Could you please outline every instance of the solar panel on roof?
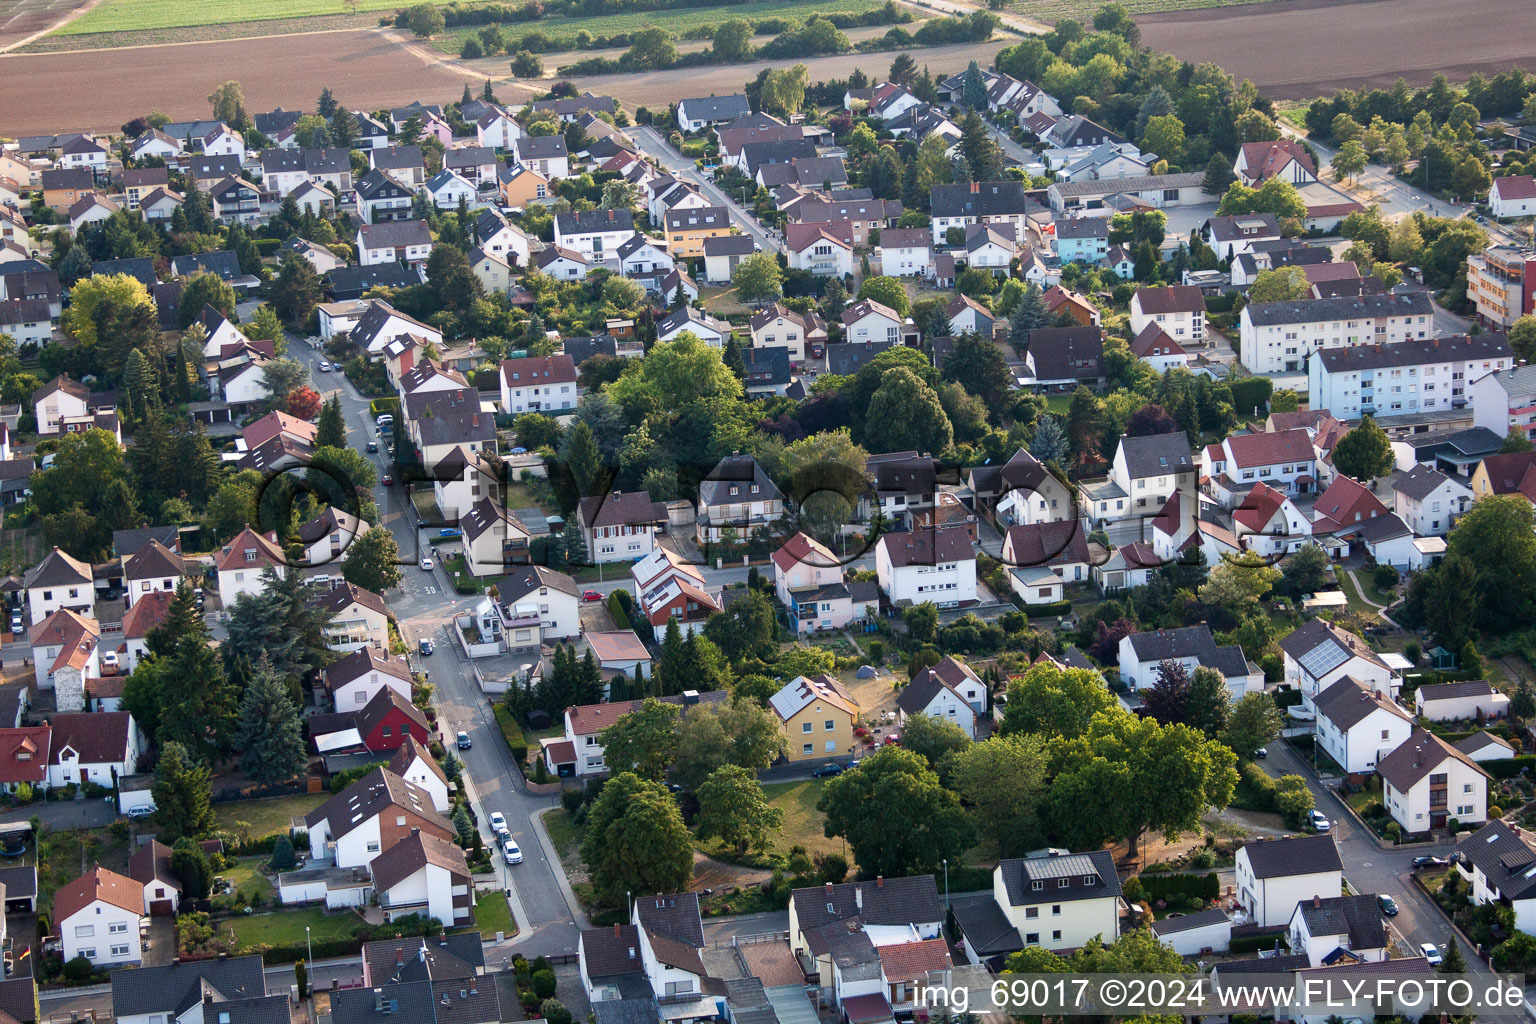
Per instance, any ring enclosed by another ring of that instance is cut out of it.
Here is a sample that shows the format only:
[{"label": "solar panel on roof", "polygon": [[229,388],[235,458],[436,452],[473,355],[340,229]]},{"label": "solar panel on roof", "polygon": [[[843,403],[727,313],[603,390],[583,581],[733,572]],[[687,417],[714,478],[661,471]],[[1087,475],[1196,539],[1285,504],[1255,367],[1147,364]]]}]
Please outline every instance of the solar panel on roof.
[{"label": "solar panel on roof", "polygon": [[1348,653],[1335,644],[1330,642],[1318,646],[1297,660],[1301,667],[1314,677],[1321,677],[1344,663],[1349,657]]},{"label": "solar panel on roof", "polygon": [[1028,876],[1033,879],[1061,878],[1092,874],[1097,874],[1097,869],[1091,857],[1080,856],[1052,857],[1025,860],[1025,869]]}]

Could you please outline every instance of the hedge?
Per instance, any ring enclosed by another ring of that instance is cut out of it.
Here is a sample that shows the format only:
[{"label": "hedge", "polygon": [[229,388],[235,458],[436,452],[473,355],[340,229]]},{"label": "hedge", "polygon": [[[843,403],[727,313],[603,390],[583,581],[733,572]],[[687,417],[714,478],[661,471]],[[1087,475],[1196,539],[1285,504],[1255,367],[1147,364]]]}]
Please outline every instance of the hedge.
[{"label": "hedge", "polygon": [[1523,770],[1529,768],[1536,769],[1536,756],[1525,755],[1507,759],[1481,762],[1481,767],[1492,777],[1496,779],[1506,779],[1519,776]]},{"label": "hedge", "polygon": [[1070,612],[1072,605],[1070,599],[1043,605],[1025,605],[1024,610],[1028,618],[1033,618],[1065,615]]},{"label": "hedge", "polygon": [[1266,931],[1231,937],[1229,952],[1234,953],[1249,953],[1274,949],[1278,942],[1283,949],[1286,938],[1286,933],[1284,929],[1272,929]]},{"label": "hedge", "polygon": [[272,238],[259,238],[254,240],[257,250],[261,256],[266,257],[274,255],[284,240]]},{"label": "hedge", "polygon": [[398,422],[402,414],[400,400],[394,396],[371,399],[370,404],[370,414],[376,417],[385,413],[393,415]]},{"label": "hedge", "polygon": [[512,713],[502,704],[494,704],[494,714],[498,725],[514,759],[519,765],[526,761],[528,745],[522,730]]},{"label": "hedge", "polygon": [[1220,883],[1217,875],[1213,872],[1204,875],[1184,874],[1141,875],[1137,877],[1148,899],[1155,900],[1167,900],[1197,898],[1212,901],[1220,896]]},{"label": "hedge", "polygon": [[630,620],[618,597],[620,591],[615,591],[609,595],[606,603],[617,630],[627,630],[632,628]]}]

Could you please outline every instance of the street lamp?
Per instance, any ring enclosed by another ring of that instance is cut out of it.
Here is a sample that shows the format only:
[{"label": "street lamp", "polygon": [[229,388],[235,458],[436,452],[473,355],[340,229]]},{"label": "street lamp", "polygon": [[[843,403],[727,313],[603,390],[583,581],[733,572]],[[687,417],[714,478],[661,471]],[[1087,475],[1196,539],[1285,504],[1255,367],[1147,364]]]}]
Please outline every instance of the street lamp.
[{"label": "street lamp", "polygon": [[947,857],[943,861],[944,868],[945,890],[945,900],[946,912],[950,906],[950,899],[948,873],[947,862]]},{"label": "street lamp", "polygon": [[308,961],[307,965],[311,970],[313,967],[313,961],[311,937],[311,930],[310,926],[306,925],[306,944]]}]

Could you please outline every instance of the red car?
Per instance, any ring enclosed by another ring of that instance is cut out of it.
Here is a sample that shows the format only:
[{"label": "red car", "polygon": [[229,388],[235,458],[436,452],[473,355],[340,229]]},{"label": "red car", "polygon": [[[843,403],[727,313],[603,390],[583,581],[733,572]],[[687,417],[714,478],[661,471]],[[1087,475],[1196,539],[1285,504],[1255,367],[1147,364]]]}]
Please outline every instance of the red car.
[{"label": "red car", "polygon": [[393,486],[394,482],[393,476],[389,474],[384,474],[381,478],[381,484],[386,487]]},{"label": "red car", "polygon": [[604,596],[599,592],[590,589],[583,592],[582,599],[589,602],[603,600]]}]

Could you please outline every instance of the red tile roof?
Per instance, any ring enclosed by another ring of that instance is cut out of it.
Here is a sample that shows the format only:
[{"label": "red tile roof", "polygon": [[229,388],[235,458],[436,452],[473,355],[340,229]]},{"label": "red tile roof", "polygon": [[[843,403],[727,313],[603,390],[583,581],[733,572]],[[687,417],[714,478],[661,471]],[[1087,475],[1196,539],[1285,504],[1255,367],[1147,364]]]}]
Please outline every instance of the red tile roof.
[{"label": "red tile roof", "polygon": [[[782,571],[789,572],[796,564],[807,562],[815,567],[831,567],[839,564],[837,559],[829,549],[804,533],[799,531],[773,553],[772,558],[776,566]],[[809,558],[813,553],[817,556],[814,561]]]},{"label": "red tile roof", "polygon": [[[217,571],[233,571],[281,566],[285,565],[286,561],[282,551],[275,541],[275,534],[260,534],[247,525],[237,536],[221,548],[220,554],[216,558]],[[251,553],[255,557],[247,557]]]},{"label": "red tile roof", "polygon": [[166,591],[155,591],[140,596],[124,615],[122,622],[124,639],[140,639],[164,620],[174,594]]},{"label": "red tile roof", "polygon": [[1204,312],[1206,308],[1203,295],[1198,286],[1182,285],[1174,285],[1163,287],[1151,287],[1138,289],[1135,296],[1142,311],[1148,314],[1159,314]]},{"label": "red tile roof", "polygon": [[1536,451],[1492,454],[1483,459],[1482,466],[1488,477],[1488,482],[1493,494],[1504,494],[1522,490],[1522,482],[1531,468],[1536,466]]},{"label": "red tile roof", "polygon": [[1309,434],[1303,428],[1283,431],[1238,435],[1227,438],[1225,444],[1235,466],[1241,469],[1253,468],[1278,464],[1313,461],[1316,457]]},{"label": "red tile roof", "polygon": [[1292,140],[1282,140],[1245,143],[1242,147],[1247,177],[1264,181],[1275,175],[1294,159],[1316,177],[1317,171],[1314,161],[1301,144]]},{"label": "red tile roof", "polygon": [[1388,509],[1372,492],[1351,478],[1340,474],[1318,498],[1314,506],[1314,530],[1331,531],[1389,513]]},{"label": "red tile roof", "polygon": [[143,886],[132,879],[96,865],[88,872],[63,886],[54,894],[54,921],[56,931],[74,915],[98,900],[140,915],[143,907]]},{"label": "red tile roof", "polygon": [[1504,200],[1529,199],[1536,198],[1536,178],[1531,175],[1518,175],[1502,177],[1494,179],[1493,185],[1498,191],[1500,198]]},{"label": "red tile roof", "polygon": [[12,728],[0,729],[0,783],[12,784],[21,782],[34,783],[39,782],[45,777],[50,748],[51,728],[47,725],[38,727]]},{"label": "red tile roof", "polygon": [[56,713],[50,721],[54,733],[50,763],[57,763],[64,750],[73,750],[81,763],[90,764],[120,763],[129,751],[131,716],[127,711],[113,712]]},{"label": "red tile roof", "polygon": [[1279,511],[1285,500],[1285,496],[1262,481],[1253,487],[1233,513],[1233,519],[1251,532],[1263,532],[1275,513]]},{"label": "red tile roof", "polygon": [[558,354],[547,356],[503,360],[501,364],[502,379],[507,385],[517,387],[558,383],[575,383],[578,376],[574,362],[569,355]]}]

